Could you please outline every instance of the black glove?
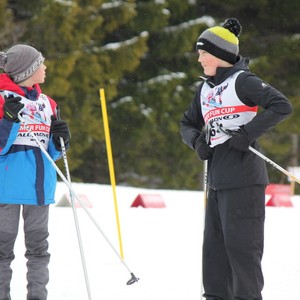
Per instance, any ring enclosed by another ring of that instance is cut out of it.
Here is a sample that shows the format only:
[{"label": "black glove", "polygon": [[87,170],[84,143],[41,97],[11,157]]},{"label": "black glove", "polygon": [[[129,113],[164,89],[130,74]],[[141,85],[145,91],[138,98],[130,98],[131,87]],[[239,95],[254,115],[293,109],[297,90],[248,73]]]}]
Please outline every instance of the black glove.
[{"label": "black glove", "polygon": [[200,136],[196,138],[195,143],[194,142],[196,152],[199,159],[204,161],[212,157],[214,149],[209,146],[205,140],[205,136],[202,132]]},{"label": "black glove", "polygon": [[68,126],[66,122],[62,120],[57,120],[57,118],[56,117],[52,115],[51,118],[50,134],[52,134],[53,140],[55,147],[58,151],[61,151],[61,148],[60,137],[64,139],[63,140],[65,144],[69,142],[70,136],[70,134]]},{"label": "black glove", "polygon": [[5,94],[4,98],[5,102],[3,107],[4,113],[4,118],[15,122],[20,122],[19,117],[18,119],[18,114],[23,108],[24,106],[25,105],[20,102],[21,101],[21,97],[17,96],[18,97],[14,97],[11,93],[8,97]]},{"label": "black glove", "polygon": [[237,150],[245,152],[248,151],[250,144],[251,144],[248,138],[247,132],[246,131],[242,125],[239,130],[235,131],[231,131],[230,133],[232,136],[230,140],[229,141],[229,148],[233,148]]}]

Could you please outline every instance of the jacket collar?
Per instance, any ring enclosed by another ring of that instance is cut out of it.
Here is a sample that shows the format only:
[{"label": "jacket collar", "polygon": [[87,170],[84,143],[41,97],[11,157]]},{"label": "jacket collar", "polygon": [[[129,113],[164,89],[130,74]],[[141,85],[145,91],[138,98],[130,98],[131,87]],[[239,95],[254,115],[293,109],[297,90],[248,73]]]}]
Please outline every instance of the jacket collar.
[{"label": "jacket collar", "polygon": [[0,90],[8,90],[10,91],[18,94],[29,99],[34,100],[38,98],[41,93],[41,89],[39,85],[37,84],[36,84],[32,87],[22,87],[14,82],[12,80],[7,74],[3,73],[1,74],[0,75]]},{"label": "jacket collar", "polygon": [[249,71],[249,58],[243,58],[242,56],[238,56],[237,61],[232,67],[221,67],[217,68],[215,76],[206,77],[204,76],[199,77],[206,82],[211,87],[221,84],[222,82],[235,73],[240,70]]}]

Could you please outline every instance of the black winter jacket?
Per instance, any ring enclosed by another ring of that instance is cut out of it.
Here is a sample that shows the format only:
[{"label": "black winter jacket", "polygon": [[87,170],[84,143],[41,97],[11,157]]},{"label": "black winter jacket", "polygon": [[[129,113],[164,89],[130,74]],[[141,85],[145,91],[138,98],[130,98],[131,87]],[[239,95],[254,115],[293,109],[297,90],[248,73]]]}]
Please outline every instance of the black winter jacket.
[{"label": "black winter jacket", "polygon": [[[291,105],[284,95],[274,88],[264,82],[250,71],[248,67],[249,60],[241,57],[238,60],[231,68],[218,68],[215,76],[204,79],[211,86],[218,85],[237,71],[244,70],[237,78],[235,86],[236,92],[240,100],[247,106],[258,106],[264,108],[250,122],[244,125],[248,138],[251,142],[251,146],[260,151],[259,145],[256,139],[282,121],[290,115],[292,111]],[[215,190],[237,188],[253,185],[266,185],[269,183],[268,176],[266,169],[265,161],[251,151],[243,152],[229,148],[229,140],[224,143],[216,146],[215,145],[212,158],[208,160],[208,185]],[[200,97],[203,81],[198,87],[193,100],[190,104],[180,123],[182,139],[190,148],[194,149],[194,143],[196,139],[200,134],[205,124],[202,114]]]}]

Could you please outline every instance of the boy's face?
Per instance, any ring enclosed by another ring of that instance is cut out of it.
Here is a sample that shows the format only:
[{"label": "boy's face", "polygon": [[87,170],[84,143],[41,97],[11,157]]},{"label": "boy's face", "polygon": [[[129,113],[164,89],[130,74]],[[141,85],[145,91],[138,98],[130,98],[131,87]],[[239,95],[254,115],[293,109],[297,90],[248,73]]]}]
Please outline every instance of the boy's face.
[{"label": "boy's face", "polygon": [[209,76],[213,76],[217,73],[216,72],[217,67],[221,66],[220,62],[222,61],[218,58],[207,52],[203,50],[198,50],[198,52],[199,56],[198,61],[201,65],[203,67],[204,73],[205,75]]},{"label": "boy's face", "polygon": [[37,71],[30,77],[31,81],[32,81],[32,85],[35,84],[40,84],[45,82],[46,73],[45,69],[46,71],[46,66],[43,64],[41,64]]}]

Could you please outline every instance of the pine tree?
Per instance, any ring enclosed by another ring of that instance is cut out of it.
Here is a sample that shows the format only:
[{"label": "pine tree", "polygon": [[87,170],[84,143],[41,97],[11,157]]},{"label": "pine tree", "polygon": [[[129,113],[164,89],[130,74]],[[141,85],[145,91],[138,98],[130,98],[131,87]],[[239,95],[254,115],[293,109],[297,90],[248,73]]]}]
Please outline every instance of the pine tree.
[{"label": "pine tree", "polygon": [[[240,50],[242,55],[251,57],[251,70],[284,93],[292,101],[295,115],[261,138],[265,154],[284,166],[289,165],[294,155],[291,151],[291,135],[299,135],[298,121],[295,117],[300,109],[299,82],[300,49],[299,36],[299,1],[251,0],[240,1],[234,0],[223,1],[177,0],[155,1],[130,0],[126,1],[104,0],[3,0],[0,4],[1,39],[0,44],[2,50],[16,43],[28,43],[41,50],[46,58],[47,78],[43,90],[58,102],[62,110],[62,118],[69,122],[72,134],[71,145],[68,155],[73,180],[92,182],[109,183],[105,142],[99,96],[99,88],[105,89],[110,126],[117,183],[137,186],[171,188],[199,188],[202,184],[203,163],[197,160],[195,153],[182,142],[179,130],[179,122],[195,92],[202,69],[197,60],[195,43],[200,33],[208,27],[220,24],[228,17],[237,17],[242,23],[243,31],[240,37]],[[286,179],[277,172],[270,169],[272,182]]]},{"label": "pine tree", "polygon": [[129,73],[121,82],[119,96],[114,99],[110,109],[111,119],[122,120],[121,125],[117,123],[112,123],[112,136],[115,143],[115,155],[120,176],[118,178],[121,183],[154,187],[175,188],[200,186],[199,178],[202,174],[203,163],[195,164],[195,154],[182,143],[179,131],[179,122],[195,90],[194,82],[198,81],[199,68],[195,51],[195,42],[200,32],[213,22],[212,18],[201,18],[190,19],[190,13],[196,7],[184,1],[167,1],[163,2],[149,1],[137,1],[137,15],[126,29],[127,34],[135,34],[139,31],[147,30],[149,35],[148,44],[149,50],[134,73]]},{"label": "pine tree", "polygon": [[114,35],[114,33],[136,15],[134,1],[115,1],[105,2],[101,0],[79,1],[61,1],[43,0],[35,10],[27,21],[27,30],[23,37],[26,42],[40,49],[46,58],[47,72],[47,81],[44,91],[53,97],[61,106],[63,118],[69,121],[72,135],[71,146],[69,153],[70,169],[74,171],[74,177],[81,180],[98,181],[98,160],[105,160],[105,153],[101,153],[104,142],[104,137],[99,98],[99,88],[105,87],[108,100],[118,94],[118,85],[125,72],[131,72],[138,66],[140,57],[144,54],[147,49],[146,44],[147,34],[140,34],[128,37]]},{"label": "pine tree", "polygon": [[0,29],[1,27],[0,34],[0,49],[4,49],[0,51],[2,51],[7,48],[8,48],[17,41],[24,32],[23,27],[22,20],[21,20],[17,23],[14,22],[13,10],[9,7],[8,2],[7,0],[2,0],[0,3]]},{"label": "pine tree", "polygon": [[[240,39],[240,51],[243,56],[247,56],[251,57],[250,64],[251,71],[284,93],[292,103],[294,108],[293,116],[260,138],[265,154],[282,166],[286,168],[295,160],[295,154],[292,149],[292,135],[299,136],[299,130],[298,121],[295,116],[299,110],[299,104],[300,96],[299,89],[300,79],[299,75],[300,59],[299,53],[300,47],[300,41],[299,36],[300,26],[298,21],[300,14],[300,4],[298,0],[279,1],[271,0],[241,1],[231,0],[224,2],[213,0],[203,4],[201,9],[206,13],[215,17],[220,22],[229,17],[237,17],[242,23],[243,29]],[[267,165],[269,171],[271,182],[286,182],[287,178],[271,166]]]}]

